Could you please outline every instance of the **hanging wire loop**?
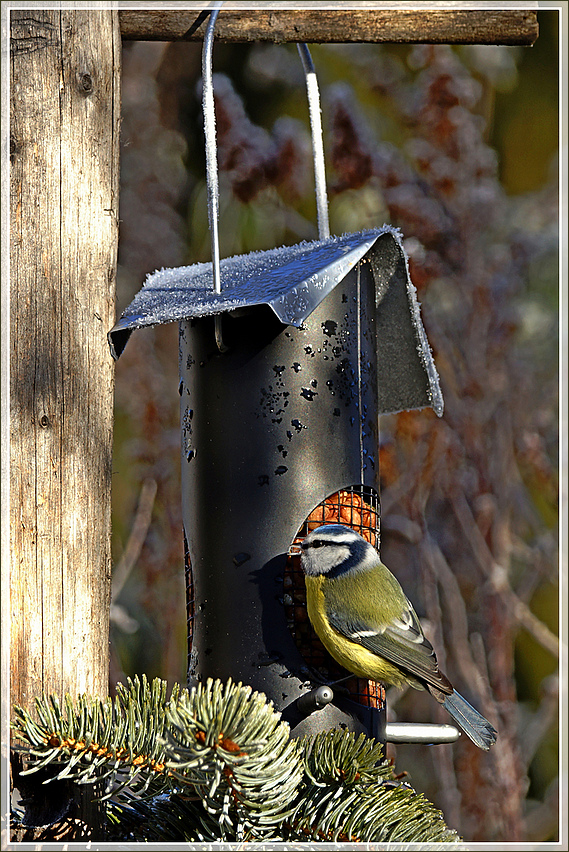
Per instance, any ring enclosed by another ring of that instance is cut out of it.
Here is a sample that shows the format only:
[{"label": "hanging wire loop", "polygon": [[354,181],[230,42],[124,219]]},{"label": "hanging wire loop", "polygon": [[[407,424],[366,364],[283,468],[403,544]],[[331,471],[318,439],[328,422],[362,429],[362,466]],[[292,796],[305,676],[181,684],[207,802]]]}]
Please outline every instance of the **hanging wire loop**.
[{"label": "hanging wire loop", "polygon": [[[202,55],[202,103],[204,122],[208,219],[211,238],[212,272],[214,292],[221,293],[220,257],[219,242],[219,192],[217,150],[212,65],[212,57],[215,25],[222,2],[218,8],[211,11],[204,39]],[[312,139],[318,230],[319,239],[325,239],[330,236],[321,115],[319,89],[315,70],[309,50],[305,43],[298,43],[297,46],[305,74]],[[219,351],[224,352],[227,348],[223,342],[221,330],[221,316],[215,318],[215,337]]]},{"label": "hanging wire loop", "polygon": [[221,293],[219,247],[219,197],[217,152],[214,99],[212,73],[212,58],[215,23],[220,9],[214,9],[211,13],[206,30],[203,47],[202,58],[202,74],[203,86],[202,99],[204,123],[206,163],[206,172],[208,207],[208,218],[211,237],[211,243],[214,289],[216,293]]},{"label": "hanging wire loop", "polygon": [[[204,39],[202,55],[202,103],[204,122],[208,219],[211,239],[212,273],[214,289],[214,293],[221,293],[220,256],[219,243],[219,192],[217,150],[212,65],[213,46],[215,25],[219,12],[219,7],[211,11]],[[221,315],[214,318],[216,344],[220,352],[224,352],[228,349],[223,342],[221,324]]]},{"label": "hanging wire loop", "polygon": [[318,233],[319,239],[323,240],[330,236],[327,189],[326,184],[324,152],[319,89],[315,69],[308,46],[304,43],[296,43],[303,66],[306,84],[311,128],[315,181]]}]

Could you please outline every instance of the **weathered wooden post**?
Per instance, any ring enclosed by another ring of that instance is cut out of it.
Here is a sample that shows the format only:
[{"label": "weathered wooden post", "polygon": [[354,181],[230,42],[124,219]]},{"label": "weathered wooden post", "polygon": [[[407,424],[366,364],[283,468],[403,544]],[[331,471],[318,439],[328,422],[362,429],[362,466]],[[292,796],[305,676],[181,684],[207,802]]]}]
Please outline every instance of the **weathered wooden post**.
[{"label": "weathered wooden post", "polygon": [[11,703],[30,707],[39,693],[107,695],[108,687],[108,623],[110,588],[110,510],[114,370],[105,335],[113,322],[118,231],[120,84],[121,41],[117,11],[24,9],[11,12],[10,333],[10,511]]}]

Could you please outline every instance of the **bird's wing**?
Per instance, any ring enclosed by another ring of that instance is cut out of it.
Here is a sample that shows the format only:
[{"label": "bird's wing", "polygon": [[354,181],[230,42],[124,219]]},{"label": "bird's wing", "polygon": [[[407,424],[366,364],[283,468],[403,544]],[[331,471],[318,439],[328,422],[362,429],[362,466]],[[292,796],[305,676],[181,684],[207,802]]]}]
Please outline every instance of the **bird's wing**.
[{"label": "bird's wing", "polygon": [[417,616],[411,604],[407,600],[408,608],[403,609],[400,617],[393,619],[386,627],[378,627],[370,623],[343,617],[342,613],[328,612],[329,621],[333,628],[350,640],[358,643],[374,654],[384,658],[403,670],[447,694],[451,694],[453,689],[447,678],[439,670],[434,649],[424,634]]}]

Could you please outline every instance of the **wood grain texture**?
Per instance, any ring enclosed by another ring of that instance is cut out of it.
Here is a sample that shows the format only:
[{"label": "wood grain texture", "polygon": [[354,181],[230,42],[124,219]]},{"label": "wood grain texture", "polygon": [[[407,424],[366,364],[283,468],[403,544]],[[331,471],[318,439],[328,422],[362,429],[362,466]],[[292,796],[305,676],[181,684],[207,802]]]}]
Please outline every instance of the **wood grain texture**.
[{"label": "wood grain texture", "polygon": [[29,9],[11,12],[11,178],[10,325],[11,653],[11,702],[30,707],[36,694],[45,692],[108,694],[108,622],[110,587],[110,507],[114,370],[105,335],[113,323],[118,227],[118,163],[121,44],[117,12],[104,10],[88,11]]},{"label": "wood grain texture", "polygon": [[[282,9],[221,9],[216,25],[216,40],[223,42],[249,42],[253,41],[322,43],[349,42],[433,43],[532,45],[538,36],[537,13],[529,10],[468,10],[342,9],[330,10]],[[119,12],[122,39],[147,40],[203,40],[208,14],[198,10],[159,10],[123,10]]]}]

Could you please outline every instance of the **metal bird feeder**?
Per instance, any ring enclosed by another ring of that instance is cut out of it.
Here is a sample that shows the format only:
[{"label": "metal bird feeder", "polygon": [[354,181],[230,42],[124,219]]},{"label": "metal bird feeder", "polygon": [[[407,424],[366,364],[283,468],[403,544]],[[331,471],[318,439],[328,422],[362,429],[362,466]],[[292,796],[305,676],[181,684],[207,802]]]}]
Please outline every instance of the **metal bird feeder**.
[{"label": "metal bird feeder", "polygon": [[[347,677],[326,653],[307,620],[304,581],[293,545],[321,523],[339,522],[352,527],[379,548],[378,418],[381,414],[430,406],[440,415],[444,405],[399,232],[390,226],[337,237],[328,235],[315,78],[306,46],[299,46],[306,74],[313,132],[320,240],[219,260],[217,245],[217,176],[211,71],[212,17],[204,45],[204,107],[213,262],[152,273],[108,336],[113,353],[118,358],[134,328],[179,321],[183,520],[185,533],[190,684],[209,677],[241,681],[266,694],[298,735],[341,725],[386,740],[383,690],[376,684],[351,677],[334,687],[318,685]],[[392,738],[414,739],[394,730]],[[438,740],[430,725],[428,741]]]}]

